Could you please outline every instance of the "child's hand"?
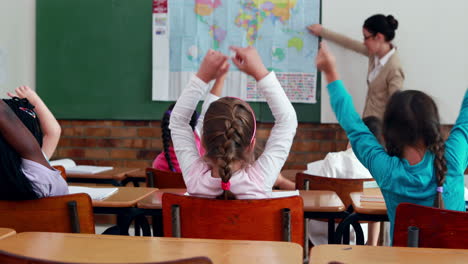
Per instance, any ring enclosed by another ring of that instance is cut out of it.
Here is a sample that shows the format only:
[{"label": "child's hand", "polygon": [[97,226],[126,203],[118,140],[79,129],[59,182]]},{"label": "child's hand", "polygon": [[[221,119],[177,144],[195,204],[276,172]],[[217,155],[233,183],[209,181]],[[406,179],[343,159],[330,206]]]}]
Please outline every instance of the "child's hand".
[{"label": "child's hand", "polygon": [[203,60],[197,73],[197,77],[207,83],[225,74],[229,69],[229,64],[227,63],[228,57],[220,52],[216,51],[210,49],[205,56]]},{"label": "child's hand", "polygon": [[236,54],[234,58],[232,58],[233,63],[242,71],[247,74],[253,77],[258,81],[265,77],[269,73],[262,61],[256,49],[250,46],[245,48],[232,46],[229,48],[234,51]]},{"label": "child's hand", "polygon": [[8,96],[12,97],[27,98],[31,103],[35,101],[38,96],[34,90],[27,86],[20,86],[15,89],[15,92],[16,94],[8,92],[7,93]]},{"label": "child's hand", "polygon": [[320,43],[320,48],[317,55],[316,59],[316,63],[317,67],[320,71],[324,72],[329,83],[334,81],[338,79],[338,74],[336,68],[335,58],[333,54],[329,51],[327,45],[323,42]]}]

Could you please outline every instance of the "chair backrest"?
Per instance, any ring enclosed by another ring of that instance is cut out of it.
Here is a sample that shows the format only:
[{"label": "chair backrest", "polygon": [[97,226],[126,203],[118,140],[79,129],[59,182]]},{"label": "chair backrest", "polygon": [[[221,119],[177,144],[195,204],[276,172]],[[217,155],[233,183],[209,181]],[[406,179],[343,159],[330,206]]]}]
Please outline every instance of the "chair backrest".
[{"label": "chair backrest", "polygon": [[93,209],[90,196],[81,192],[80,194],[75,194],[60,196],[49,197],[33,200],[22,200],[14,201],[0,200],[0,226],[14,229],[17,232],[29,232],[33,231],[50,232],[81,233],[95,233]]},{"label": "chair backrest", "polygon": [[61,176],[63,177],[65,181],[67,180],[66,171],[64,167],[60,165],[57,165],[53,166],[53,167],[61,172]]},{"label": "chair backrest", "polygon": [[[23,256],[7,252],[0,250],[0,263],[17,264],[80,264],[76,262],[64,262],[40,259]],[[191,258],[181,259],[168,261],[158,262],[139,262],[139,264],[212,264],[212,262],[209,258],[205,257],[195,257]],[[86,264],[92,264],[92,262],[86,262]],[[126,264],[131,264],[130,262]],[[83,264],[83,262],[79,262]]]},{"label": "chair backrest", "polygon": [[437,248],[451,248],[468,249],[468,213],[464,212],[448,210],[407,203],[402,203],[397,206],[394,227],[393,245],[404,247],[408,246],[408,226],[417,227],[419,231],[418,241],[419,239],[418,247]]},{"label": "chair backrest", "polygon": [[146,170],[148,187],[165,188],[186,188],[186,186],[184,180],[182,176],[182,173],[176,172],[174,172],[164,171],[152,168],[147,168]]},{"label": "chair backrest", "polygon": [[304,246],[304,222],[303,201],[300,196],[270,199],[240,200],[226,200],[208,199],[189,196],[185,196],[168,193],[164,193],[162,199],[164,235],[168,237],[203,238],[245,240],[284,241],[291,241]]},{"label": "chair backrest", "polygon": [[371,181],[374,179],[358,179],[336,178],[332,178],[326,177],[307,174],[300,172],[296,174],[296,188],[300,190],[330,190],[335,192],[339,196],[346,208],[349,207],[352,203],[350,196],[351,192],[363,192],[363,183],[366,181]]}]

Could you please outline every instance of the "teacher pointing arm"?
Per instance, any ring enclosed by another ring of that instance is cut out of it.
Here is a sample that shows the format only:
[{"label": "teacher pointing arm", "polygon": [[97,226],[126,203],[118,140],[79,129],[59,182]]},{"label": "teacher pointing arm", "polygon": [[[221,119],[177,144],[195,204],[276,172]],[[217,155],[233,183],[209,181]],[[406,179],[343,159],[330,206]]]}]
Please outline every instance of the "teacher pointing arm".
[{"label": "teacher pointing arm", "polygon": [[404,78],[404,73],[398,55],[396,48],[391,42],[395,36],[395,31],[398,27],[398,21],[391,15],[386,16],[381,14],[377,14],[366,19],[363,26],[363,42],[355,40],[327,29],[318,24],[308,26],[310,33],[323,38],[334,42],[344,47],[369,57],[369,62],[367,79],[368,89],[363,115],[365,117],[373,115],[382,118],[386,104],[391,95],[396,91],[402,89]]}]

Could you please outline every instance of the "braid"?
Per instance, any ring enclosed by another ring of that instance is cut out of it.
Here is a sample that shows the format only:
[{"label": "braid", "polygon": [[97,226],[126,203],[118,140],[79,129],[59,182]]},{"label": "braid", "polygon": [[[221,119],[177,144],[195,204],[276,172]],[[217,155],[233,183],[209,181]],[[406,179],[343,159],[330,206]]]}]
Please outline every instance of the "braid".
[{"label": "braid", "polygon": [[[234,117],[232,121],[228,120],[225,121],[225,125],[227,129],[224,136],[225,140],[224,144],[220,145],[218,149],[219,156],[217,160],[218,172],[221,178],[223,183],[228,183],[232,175],[232,162],[234,161],[236,154],[236,148],[239,144],[239,136],[236,124]],[[224,190],[222,194],[216,198],[218,199],[231,200],[235,200],[235,195],[229,190]]]},{"label": "braid", "polygon": [[[442,187],[445,181],[446,174],[447,170],[447,165],[444,154],[445,152],[445,145],[439,130],[437,128],[436,132],[437,132],[435,137],[434,142],[430,147],[429,145],[429,150],[433,152],[435,155],[434,165],[435,167],[437,179],[437,186]],[[440,208],[445,208],[443,198],[441,192],[437,191],[437,195],[434,204],[435,207]]]},{"label": "braid", "polygon": [[163,117],[161,124],[162,134],[163,143],[164,155],[166,159],[168,165],[171,171],[175,172],[175,169],[172,163],[169,152],[169,149],[171,141],[171,133],[169,127],[170,113],[166,112]]}]

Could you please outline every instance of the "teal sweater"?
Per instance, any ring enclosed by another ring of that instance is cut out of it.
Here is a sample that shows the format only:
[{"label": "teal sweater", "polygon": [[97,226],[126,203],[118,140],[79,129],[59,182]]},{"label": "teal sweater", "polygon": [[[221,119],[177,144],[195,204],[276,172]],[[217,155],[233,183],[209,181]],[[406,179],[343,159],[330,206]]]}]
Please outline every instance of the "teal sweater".
[{"label": "teal sweater", "polygon": [[[359,160],[370,172],[380,187],[387,206],[388,215],[391,225],[391,237],[393,242],[393,231],[396,207],[403,202],[407,202],[427,206],[433,206],[436,195],[437,184],[434,163],[435,156],[431,151],[426,152],[421,162],[415,165],[410,165],[406,159],[388,155],[383,146],[379,144],[377,140],[364,123],[355,109],[350,95],[346,90],[342,81],[338,80],[329,84],[328,88],[332,107],[340,124],[345,131],[356,155]],[[447,169],[446,180],[443,186],[443,197],[446,209],[461,211],[465,211],[464,190],[464,172],[467,166],[468,158],[468,92],[466,92],[462,103],[462,107],[458,118],[445,145],[446,149],[445,156],[447,163]]]}]

